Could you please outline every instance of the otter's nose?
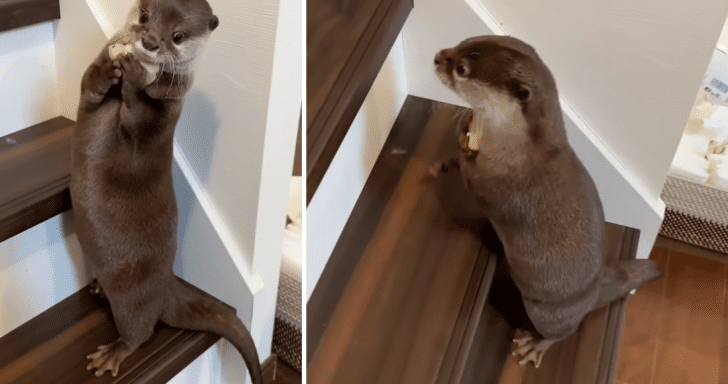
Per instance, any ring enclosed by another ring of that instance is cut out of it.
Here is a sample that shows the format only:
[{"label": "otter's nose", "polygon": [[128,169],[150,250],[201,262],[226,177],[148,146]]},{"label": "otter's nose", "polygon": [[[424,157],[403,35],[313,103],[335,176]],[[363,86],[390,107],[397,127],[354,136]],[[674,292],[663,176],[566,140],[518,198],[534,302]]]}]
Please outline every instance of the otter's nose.
[{"label": "otter's nose", "polygon": [[437,65],[443,64],[449,61],[450,59],[446,57],[446,51],[447,50],[443,49],[436,54],[434,62],[436,66]]},{"label": "otter's nose", "polygon": [[151,52],[153,52],[159,49],[159,45],[154,41],[153,40],[142,37],[142,44],[145,49]]}]

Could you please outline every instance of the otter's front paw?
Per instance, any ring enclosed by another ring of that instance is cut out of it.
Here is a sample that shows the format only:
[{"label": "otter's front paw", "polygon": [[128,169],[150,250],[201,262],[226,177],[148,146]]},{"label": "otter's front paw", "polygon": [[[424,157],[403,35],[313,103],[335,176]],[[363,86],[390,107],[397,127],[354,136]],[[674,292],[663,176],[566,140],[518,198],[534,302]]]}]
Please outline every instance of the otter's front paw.
[{"label": "otter's front paw", "polygon": [[105,95],[111,86],[119,83],[119,78],[121,77],[122,73],[119,62],[115,60],[108,59],[98,63],[90,79],[88,86],[90,91],[99,95]]},{"label": "otter's front paw", "polygon": [[122,87],[122,92],[135,91],[143,88],[146,86],[147,72],[139,61],[132,54],[124,54],[118,59],[120,64],[124,79]]}]

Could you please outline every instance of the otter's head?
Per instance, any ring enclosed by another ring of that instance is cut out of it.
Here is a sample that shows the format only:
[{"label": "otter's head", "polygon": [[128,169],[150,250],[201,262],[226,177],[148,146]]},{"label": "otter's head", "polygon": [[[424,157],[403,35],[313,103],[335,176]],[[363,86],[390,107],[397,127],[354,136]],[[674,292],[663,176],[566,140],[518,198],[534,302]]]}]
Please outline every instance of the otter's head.
[{"label": "otter's head", "polygon": [[160,69],[165,72],[179,73],[188,71],[191,64],[213,30],[217,28],[219,21],[212,11],[206,0],[173,0],[169,1],[155,0],[140,0],[131,10],[125,27],[128,31],[134,47],[134,54],[136,58],[143,62],[160,65]]},{"label": "otter's head", "polygon": [[526,112],[527,107],[542,103],[545,98],[553,99],[556,93],[555,83],[550,72],[531,46],[513,37],[489,35],[466,39],[454,47],[439,51],[435,58],[435,69],[438,76],[443,83],[474,108],[485,108],[496,103],[518,104]]}]

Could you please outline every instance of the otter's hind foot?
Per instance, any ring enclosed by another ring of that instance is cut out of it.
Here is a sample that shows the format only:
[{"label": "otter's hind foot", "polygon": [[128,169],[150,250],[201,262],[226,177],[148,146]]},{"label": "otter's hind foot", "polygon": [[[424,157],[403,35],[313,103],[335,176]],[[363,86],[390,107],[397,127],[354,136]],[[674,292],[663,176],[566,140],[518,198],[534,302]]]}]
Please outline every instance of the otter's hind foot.
[{"label": "otter's hind foot", "polygon": [[533,361],[535,368],[539,367],[542,361],[543,355],[551,346],[561,340],[553,339],[536,339],[529,331],[523,331],[523,336],[518,337],[513,340],[518,346],[516,350],[511,354],[514,356],[518,355],[524,357],[518,362],[522,365],[526,364],[529,361]]},{"label": "otter's hind foot", "polygon": [[133,352],[134,348],[121,339],[117,339],[116,341],[110,344],[99,346],[97,352],[87,356],[87,359],[93,360],[87,365],[87,370],[96,369],[95,376],[100,376],[107,370],[111,372],[112,376],[117,376],[121,362]]}]

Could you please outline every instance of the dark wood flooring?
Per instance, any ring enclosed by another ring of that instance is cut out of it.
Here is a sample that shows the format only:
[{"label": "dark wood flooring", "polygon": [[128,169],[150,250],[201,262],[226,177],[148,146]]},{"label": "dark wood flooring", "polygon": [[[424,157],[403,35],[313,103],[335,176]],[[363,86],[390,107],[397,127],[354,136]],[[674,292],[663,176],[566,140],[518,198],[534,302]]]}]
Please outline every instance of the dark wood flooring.
[{"label": "dark wood flooring", "polygon": [[262,363],[262,368],[263,382],[266,384],[302,384],[302,375],[298,372],[289,366],[282,360],[275,355],[271,355],[268,360]]},{"label": "dark wood flooring", "polygon": [[723,254],[660,236],[657,241],[650,257],[660,262],[666,271],[664,279],[641,288],[630,298],[620,357],[616,384],[709,384],[728,383],[728,302],[725,297],[728,286],[728,255]]}]

